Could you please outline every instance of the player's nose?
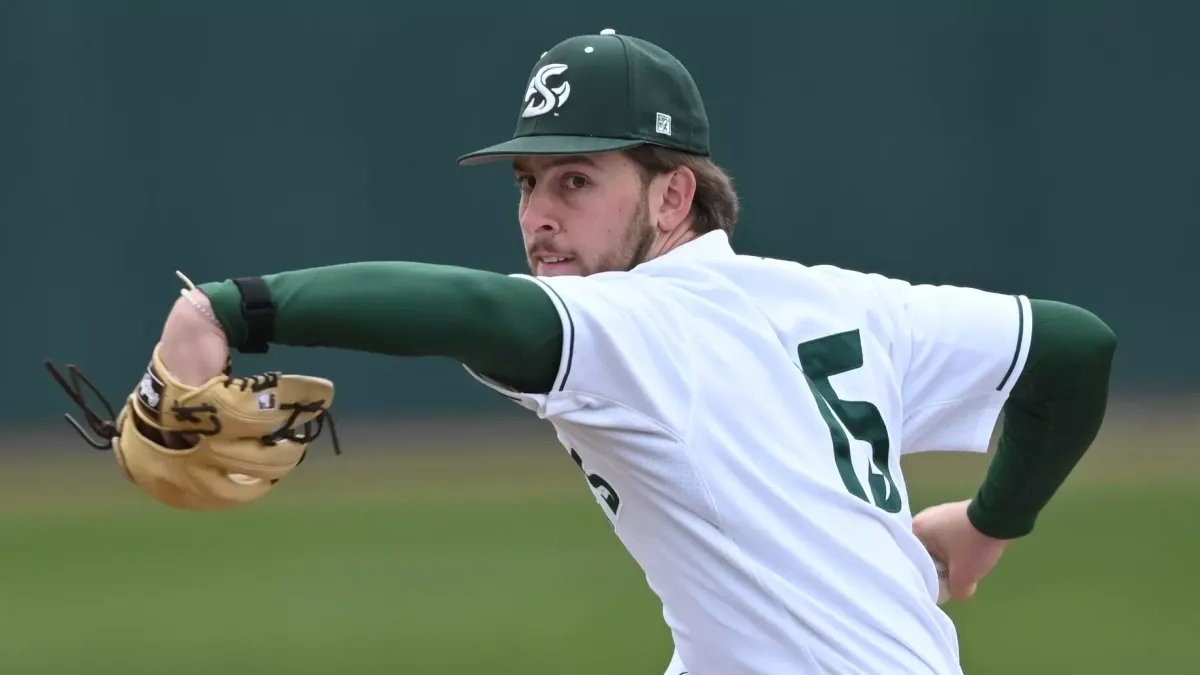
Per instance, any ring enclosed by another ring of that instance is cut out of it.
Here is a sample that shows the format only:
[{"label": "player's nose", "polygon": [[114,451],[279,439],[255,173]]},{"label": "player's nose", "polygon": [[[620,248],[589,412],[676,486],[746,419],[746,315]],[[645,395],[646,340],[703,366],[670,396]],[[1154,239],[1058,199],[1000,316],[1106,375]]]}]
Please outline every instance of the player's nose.
[{"label": "player's nose", "polygon": [[556,232],[561,228],[560,221],[555,214],[553,201],[548,193],[535,188],[526,197],[520,217],[520,225],[526,236],[538,234],[551,234]]}]

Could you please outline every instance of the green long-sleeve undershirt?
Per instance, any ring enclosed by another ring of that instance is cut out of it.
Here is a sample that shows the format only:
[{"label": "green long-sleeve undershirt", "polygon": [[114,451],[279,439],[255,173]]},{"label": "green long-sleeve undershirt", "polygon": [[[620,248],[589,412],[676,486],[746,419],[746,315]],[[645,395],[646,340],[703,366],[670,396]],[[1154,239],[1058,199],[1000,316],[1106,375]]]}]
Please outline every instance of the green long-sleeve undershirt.
[{"label": "green long-sleeve undershirt", "polygon": [[1117,343],[1112,330],[1091,312],[1066,303],[1034,299],[1030,301],[1032,313],[1031,340],[1026,364],[1006,403],[1000,437],[985,479],[967,511],[974,526],[984,534],[1003,539],[1019,538],[1032,531],[1036,518],[1095,439],[1106,412],[1111,367]]},{"label": "green long-sleeve undershirt", "polygon": [[[408,262],[367,262],[300,270],[264,276],[276,307],[273,343],[296,346],[321,346],[403,356],[441,356],[457,360],[483,375],[524,392],[544,393],[550,390],[559,366],[563,336],[561,321],[547,293],[527,280],[465,268]],[[974,525],[985,534],[1006,540],[1032,532],[1035,520],[1094,440],[1104,416],[1116,337],[1095,315],[1069,304],[1032,299],[1031,343],[1027,361],[1006,405],[1000,441],[985,480],[967,512]],[[232,280],[202,285],[234,348],[245,342],[249,324],[241,313],[241,294]]]},{"label": "green long-sleeve undershirt", "polygon": [[[532,282],[500,274],[457,267],[410,262],[363,262],[264,275],[276,307],[273,343],[294,346],[321,346],[400,356],[441,356],[457,360],[475,371],[523,392],[547,392],[555,379],[560,362],[563,331],[558,314],[547,294]],[[214,312],[224,326],[231,346],[240,346],[248,337],[248,324],[241,314],[241,293],[230,280],[199,286],[213,304]]]}]

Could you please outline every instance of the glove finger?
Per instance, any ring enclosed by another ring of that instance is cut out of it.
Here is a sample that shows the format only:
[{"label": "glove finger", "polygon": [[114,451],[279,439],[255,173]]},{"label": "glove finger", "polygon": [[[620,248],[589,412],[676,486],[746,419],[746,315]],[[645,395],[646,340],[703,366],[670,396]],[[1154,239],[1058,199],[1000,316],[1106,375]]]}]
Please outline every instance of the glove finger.
[{"label": "glove finger", "polygon": [[195,496],[197,502],[204,504],[205,509],[223,508],[245,504],[258,500],[272,488],[273,483],[269,480],[237,473],[231,474],[217,467],[194,466],[190,472],[191,484],[188,493]]},{"label": "glove finger", "polygon": [[207,463],[228,473],[238,473],[266,480],[270,480],[282,477],[294,469],[299,463],[305,452],[305,446],[291,441],[282,441],[272,445],[265,445],[257,441],[242,440],[219,444],[214,443],[210,450],[210,457]]}]

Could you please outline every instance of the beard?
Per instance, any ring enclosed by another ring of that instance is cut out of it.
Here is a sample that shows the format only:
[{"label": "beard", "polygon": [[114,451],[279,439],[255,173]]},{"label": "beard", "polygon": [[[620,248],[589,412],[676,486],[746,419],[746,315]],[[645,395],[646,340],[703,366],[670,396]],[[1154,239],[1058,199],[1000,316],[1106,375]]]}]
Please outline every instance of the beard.
[{"label": "beard", "polygon": [[656,229],[650,221],[647,199],[643,199],[637,211],[633,214],[618,243],[614,248],[607,251],[596,261],[595,269],[586,269],[583,275],[608,271],[629,271],[644,261],[656,238]]},{"label": "beard", "polygon": [[[656,239],[657,231],[650,219],[648,200],[644,190],[638,207],[622,230],[619,239],[609,248],[588,259],[577,255],[575,262],[578,268],[577,276],[586,276],[602,272],[621,271],[628,271],[645,261]],[[532,273],[537,274],[538,262],[530,257],[528,263]]]}]

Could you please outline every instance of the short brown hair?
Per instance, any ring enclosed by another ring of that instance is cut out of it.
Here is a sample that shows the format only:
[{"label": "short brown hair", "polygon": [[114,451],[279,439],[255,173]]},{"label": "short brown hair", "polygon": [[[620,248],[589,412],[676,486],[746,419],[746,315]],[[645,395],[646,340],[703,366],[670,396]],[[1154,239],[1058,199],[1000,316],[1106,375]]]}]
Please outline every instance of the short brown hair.
[{"label": "short brown hair", "polygon": [[652,144],[645,144],[625,151],[640,168],[645,182],[656,176],[684,166],[692,171],[696,178],[696,188],[693,200],[693,228],[699,235],[722,229],[731,239],[736,226],[740,208],[738,196],[729,175],[710,158]]}]

